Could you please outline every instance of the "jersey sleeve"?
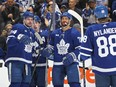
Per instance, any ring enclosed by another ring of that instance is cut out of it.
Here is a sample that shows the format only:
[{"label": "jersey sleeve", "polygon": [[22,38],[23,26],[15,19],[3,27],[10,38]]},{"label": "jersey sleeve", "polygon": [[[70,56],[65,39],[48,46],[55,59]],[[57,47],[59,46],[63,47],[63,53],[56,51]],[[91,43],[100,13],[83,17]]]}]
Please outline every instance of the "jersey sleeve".
[{"label": "jersey sleeve", "polygon": [[22,29],[17,28],[20,26],[17,24],[15,25],[14,25],[8,37],[7,38],[7,44],[10,45],[16,45],[18,42],[17,38],[21,30]]},{"label": "jersey sleeve", "polygon": [[73,52],[75,54],[76,58],[78,57],[80,49],[81,41],[81,36],[80,32],[79,32],[75,29],[72,33],[72,37],[74,49]]},{"label": "jersey sleeve", "polygon": [[92,43],[92,38],[91,31],[91,27],[89,27],[86,32],[82,39],[82,42],[80,52],[80,58],[83,60],[85,60],[91,57],[91,54],[93,50]]}]

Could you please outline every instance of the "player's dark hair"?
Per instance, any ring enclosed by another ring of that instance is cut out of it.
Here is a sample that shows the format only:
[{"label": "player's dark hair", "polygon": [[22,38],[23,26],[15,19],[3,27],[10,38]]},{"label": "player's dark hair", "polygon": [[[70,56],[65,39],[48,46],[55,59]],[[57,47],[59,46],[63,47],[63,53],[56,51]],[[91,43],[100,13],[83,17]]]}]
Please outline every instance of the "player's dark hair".
[{"label": "player's dark hair", "polygon": [[111,18],[107,17],[103,18],[98,19],[99,23],[110,22],[111,22]]}]

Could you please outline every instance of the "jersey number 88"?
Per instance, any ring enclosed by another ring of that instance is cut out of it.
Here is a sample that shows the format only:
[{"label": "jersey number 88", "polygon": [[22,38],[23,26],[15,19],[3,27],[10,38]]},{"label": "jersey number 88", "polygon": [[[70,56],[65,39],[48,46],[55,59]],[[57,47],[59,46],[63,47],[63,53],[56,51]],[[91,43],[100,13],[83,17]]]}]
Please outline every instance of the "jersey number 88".
[{"label": "jersey number 88", "polygon": [[[108,38],[108,39],[104,36],[97,38],[96,43],[97,41],[98,49],[98,55],[101,57],[105,57],[109,55],[107,54],[110,54],[114,56],[116,55],[116,50],[113,49],[116,49],[116,35],[110,35]],[[104,43],[101,43],[102,42]]]}]

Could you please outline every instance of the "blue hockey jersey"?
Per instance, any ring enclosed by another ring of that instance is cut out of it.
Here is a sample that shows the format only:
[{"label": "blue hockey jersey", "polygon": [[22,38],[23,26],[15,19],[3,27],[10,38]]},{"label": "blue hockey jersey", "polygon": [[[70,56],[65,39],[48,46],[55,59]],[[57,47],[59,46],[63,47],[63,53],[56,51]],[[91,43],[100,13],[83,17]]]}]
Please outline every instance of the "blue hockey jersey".
[{"label": "blue hockey jersey", "polygon": [[[48,36],[47,35],[48,31],[44,30],[42,30],[38,33],[41,37],[41,41],[42,39],[43,44],[40,44],[40,43],[38,39],[36,37],[37,43],[40,45],[36,45],[35,48],[35,50],[33,54],[33,63],[32,65],[33,67],[36,62],[38,57],[40,58],[39,59],[36,65],[37,66],[46,66],[46,58],[41,55],[41,51],[43,51],[40,49],[44,49],[46,47],[47,43],[47,38]],[[35,51],[40,50],[39,54],[40,52],[40,55]],[[38,56],[38,55],[39,55],[40,56]]]},{"label": "blue hockey jersey", "polygon": [[[15,62],[17,61],[20,62],[18,61],[23,62],[29,64],[33,63],[32,62],[32,50],[34,45],[31,45],[35,42],[35,38],[33,29],[29,28],[22,24],[18,24],[14,25],[10,33],[10,34],[7,39],[7,53],[5,63],[6,61],[6,63],[11,61]],[[23,34],[29,36],[31,38],[32,42],[31,44],[25,45],[18,40],[18,36],[21,34]]]},{"label": "blue hockey jersey", "polygon": [[109,22],[111,23],[97,24],[93,25],[88,27],[88,28],[84,36],[82,46],[81,44],[80,56],[81,54],[80,58],[84,60],[90,58],[91,56],[92,60],[92,66],[93,72],[97,73],[110,75],[111,74],[116,74],[116,23],[114,22]]},{"label": "blue hockey jersey", "polygon": [[61,63],[62,64],[63,57],[67,55],[68,53],[73,52],[74,52],[75,56],[77,57],[79,53],[79,49],[78,49],[80,45],[80,36],[81,38],[80,32],[78,32],[75,28],[71,28],[67,30],[64,32],[63,31],[61,28],[54,30],[51,35],[50,38],[50,43],[48,43],[54,47],[54,62]]}]

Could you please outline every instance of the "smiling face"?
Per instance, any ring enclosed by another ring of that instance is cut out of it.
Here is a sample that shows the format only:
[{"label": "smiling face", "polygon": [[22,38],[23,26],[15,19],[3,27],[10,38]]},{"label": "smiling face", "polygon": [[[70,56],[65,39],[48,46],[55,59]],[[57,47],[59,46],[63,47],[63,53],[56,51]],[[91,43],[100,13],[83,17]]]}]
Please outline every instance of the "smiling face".
[{"label": "smiling face", "polygon": [[69,18],[65,16],[61,18],[61,25],[63,26],[67,26],[70,22]]}]

